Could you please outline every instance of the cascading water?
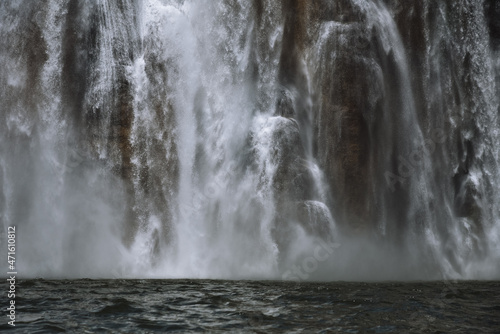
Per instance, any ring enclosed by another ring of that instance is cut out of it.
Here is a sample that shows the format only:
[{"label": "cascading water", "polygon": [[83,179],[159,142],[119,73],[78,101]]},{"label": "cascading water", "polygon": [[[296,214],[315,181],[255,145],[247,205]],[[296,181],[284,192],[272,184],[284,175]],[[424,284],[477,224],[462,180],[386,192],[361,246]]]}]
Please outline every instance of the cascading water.
[{"label": "cascading water", "polygon": [[0,214],[4,233],[8,226],[17,225],[19,273],[29,277],[181,277],[204,278],[369,279],[498,278],[500,274],[499,129],[499,62],[494,3],[462,0],[450,5],[425,1],[413,4],[376,0],[348,0],[307,2],[296,0],[231,0],[215,2],[188,0],[107,1],[49,0],[43,2],[9,1],[0,4],[1,69],[0,178]]}]

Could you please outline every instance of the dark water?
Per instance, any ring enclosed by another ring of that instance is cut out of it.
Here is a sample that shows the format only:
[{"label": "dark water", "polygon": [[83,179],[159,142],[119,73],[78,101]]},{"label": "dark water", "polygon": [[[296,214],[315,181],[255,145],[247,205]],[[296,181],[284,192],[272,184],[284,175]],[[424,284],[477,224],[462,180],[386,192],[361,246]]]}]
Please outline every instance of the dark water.
[{"label": "dark water", "polygon": [[[26,280],[18,282],[16,299],[18,323],[14,329],[6,325],[5,314],[0,329],[23,333],[38,333],[65,332],[76,333],[115,332],[119,333],[186,332],[328,333],[500,333],[500,282],[440,282],[408,283],[302,283],[254,281],[173,280]],[[2,292],[7,286],[2,283]]]}]

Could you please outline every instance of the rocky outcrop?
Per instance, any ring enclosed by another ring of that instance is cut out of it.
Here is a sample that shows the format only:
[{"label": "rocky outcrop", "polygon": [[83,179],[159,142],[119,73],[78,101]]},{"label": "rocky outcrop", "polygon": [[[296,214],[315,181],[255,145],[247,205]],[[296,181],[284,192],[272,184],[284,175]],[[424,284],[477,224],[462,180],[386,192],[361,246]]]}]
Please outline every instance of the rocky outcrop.
[{"label": "rocky outcrop", "polygon": [[270,120],[273,124],[273,130],[271,142],[272,151],[272,162],[276,168],[272,182],[275,191],[280,205],[284,205],[288,203],[307,199],[311,197],[312,177],[308,168],[297,122],[295,120],[279,117]]},{"label": "rocky outcrop", "polygon": [[[86,4],[72,0],[67,5],[66,21],[63,27],[62,50],[62,97],[65,110],[78,137],[75,141],[81,146],[79,150],[88,152],[88,158],[95,161],[100,160],[103,168],[109,170],[123,182],[125,191],[127,220],[123,225],[122,235],[125,243],[131,244],[139,227],[147,224],[152,217],[161,221],[159,245],[167,243],[171,236],[171,225],[174,213],[173,205],[178,181],[178,165],[175,132],[175,112],[172,107],[167,81],[170,74],[161,55],[147,52],[143,75],[147,78],[147,83],[152,89],[137,86],[130,74],[130,70],[142,52],[138,34],[138,24],[135,12],[136,8],[119,3],[112,3],[109,8],[104,4]],[[136,90],[143,88],[149,92],[143,101],[138,101]],[[144,125],[137,118],[149,113],[154,121]],[[123,28],[111,29],[110,24],[115,24]],[[147,40],[142,43],[155,43],[155,41]],[[149,129],[150,124],[156,129]]]},{"label": "rocky outcrop", "polygon": [[265,122],[260,133],[254,134],[257,146],[263,149],[269,159],[262,165],[265,170],[261,171],[263,179],[267,175],[273,175],[270,184],[275,203],[275,220],[273,226],[273,237],[281,251],[285,252],[295,230],[295,224],[301,225],[304,230],[311,235],[325,239],[332,239],[333,219],[327,206],[321,202],[313,199],[317,197],[315,193],[313,175],[302,144],[299,126],[296,120],[283,117],[271,117]]},{"label": "rocky outcrop", "polygon": [[[483,141],[479,123],[473,118],[491,108],[478,81],[488,79],[488,72],[481,73],[480,65],[489,61],[483,47],[489,47],[487,39],[469,38],[489,32],[492,48],[496,47],[500,24],[495,14],[499,7],[495,1],[486,1],[484,5],[466,0],[454,3],[440,3],[429,1],[405,2],[389,0],[377,2],[343,0],[310,2],[291,0],[283,2],[286,9],[283,48],[280,64],[280,84],[286,88],[278,97],[277,114],[296,118],[301,128],[307,128],[309,120],[303,116],[307,107],[301,101],[311,98],[313,102],[314,128],[313,153],[324,172],[332,193],[331,207],[337,221],[348,230],[374,230],[383,223],[397,235],[407,228],[400,223],[408,219],[408,213],[414,210],[416,216],[435,215],[431,219],[443,221],[453,219],[445,214],[438,214],[429,207],[452,205],[455,209],[455,215],[469,218],[479,224],[478,188],[470,185],[468,173],[462,172],[465,161],[474,170],[477,157],[472,152],[484,151],[475,146]],[[426,187],[430,193],[444,193],[432,204],[412,199],[416,187]],[[423,148],[427,148],[428,166],[408,162],[410,156]],[[397,187],[392,188],[384,177],[388,172],[399,178]],[[431,182],[423,185],[425,179],[440,180],[439,185]],[[307,74],[312,79],[310,87],[306,83]],[[435,136],[442,132],[446,138],[441,140]],[[425,218],[418,218],[415,223],[422,225]]]},{"label": "rocky outcrop", "polygon": [[309,234],[328,241],[333,240],[334,236],[332,232],[334,229],[334,223],[329,209],[324,203],[316,201],[306,201],[302,202],[296,203],[296,210],[297,216],[295,217],[302,225]]},{"label": "rocky outcrop", "polygon": [[[296,7],[301,11],[300,16],[307,17],[311,23],[301,26],[307,31],[297,34],[298,45],[302,46],[302,56],[310,58],[309,71],[313,73],[313,106],[315,135],[313,144],[314,152],[332,190],[333,201],[331,205],[337,221],[350,229],[360,230],[375,226],[377,213],[373,210],[378,200],[374,197],[377,176],[383,174],[381,164],[376,164],[382,145],[386,144],[377,127],[387,120],[383,108],[390,104],[390,97],[385,96],[385,81],[396,78],[383,78],[383,67],[391,66],[394,72],[394,64],[385,65],[391,62],[391,54],[381,56],[376,27],[371,27],[366,12],[348,0],[339,2],[319,2]],[[295,83],[304,98],[309,93],[304,89],[300,90],[300,83]]]},{"label": "rocky outcrop", "polygon": [[[492,135],[494,128],[498,126],[498,120],[494,115],[496,99],[490,92],[498,91],[498,77],[495,89],[490,70],[494,70],[494,53],[498,46],[499,28],[498,14],[499,7],[496,1],[477,2],[464,0],[451,3],[443,3],[427,1],[412,5],[405,3],[398,6],[391,5],[409,57],[412,76],[412,86],[416,92],[417,110],[422,130],[426,138],[432,138],[432,132],[438,128],[447,135],[431,154],[435,178],[441,181],[433,192],[446,194],[441,205],[452,205],[455,216],[466,218],[471,224],[475,235],[482,235],[482,223],[484,219],[480,204],[491,190],[488,184],[481,185],[483,176],[493,173],[483,162],[492,159],[490,150],[484,148],[484,140]],[[437,220],[451,222],[454,218],[440,216]],[[426,32],[417,36],[411,31]],[[485,89],[484,82],[491,88]]]}]

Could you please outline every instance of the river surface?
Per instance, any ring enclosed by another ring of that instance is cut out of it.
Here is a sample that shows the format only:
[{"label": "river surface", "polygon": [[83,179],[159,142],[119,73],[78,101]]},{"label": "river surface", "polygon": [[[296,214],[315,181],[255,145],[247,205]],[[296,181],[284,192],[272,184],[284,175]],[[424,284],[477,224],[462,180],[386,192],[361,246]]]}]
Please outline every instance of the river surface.
[{"label": "river surface", "polygon": [[[17,322],[15,328],[7,325],[4,317],[0,329],[21,333],[54,333],[58,332],[81,333],[221,332],[244,333],[472,333],[500,333],[500,282],[476,281],[447,282],[379,283],[334,282],[326,283],[259,281],[185,280],[51,280],[36,279],[19,281],[16,287]],[[3,282],[1,287],[4,292],[7,286]]]}]

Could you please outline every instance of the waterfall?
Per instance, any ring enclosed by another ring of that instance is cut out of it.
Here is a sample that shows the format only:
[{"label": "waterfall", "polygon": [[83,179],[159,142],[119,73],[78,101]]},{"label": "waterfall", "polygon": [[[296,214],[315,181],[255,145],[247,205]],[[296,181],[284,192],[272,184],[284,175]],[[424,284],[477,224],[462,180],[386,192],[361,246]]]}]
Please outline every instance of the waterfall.
[{"label": "waterfall", "polygon": [[494,3],[460,0],[453,4],[436,4],[428,0],[408,5],[389,0],[348,0],[305,2],[300,0],[210,1],[183,0],[107,1],[55,0],[39,1],[4,1],[0,6],[0,99],[0,213],[3,234],[12,225],[17,226],[19,273],[27,277],[126,277],[268,279],[381,279],[492,278],[500,276],[499,110],[500,46]]}]

